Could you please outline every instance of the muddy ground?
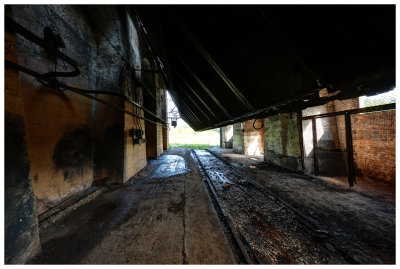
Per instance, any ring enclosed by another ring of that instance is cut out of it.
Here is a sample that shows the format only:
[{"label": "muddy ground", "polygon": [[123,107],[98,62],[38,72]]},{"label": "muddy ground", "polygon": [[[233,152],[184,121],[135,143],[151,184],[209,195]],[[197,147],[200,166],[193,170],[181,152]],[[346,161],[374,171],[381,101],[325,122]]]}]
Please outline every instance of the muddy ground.
[{"label": "muddy ground", "polygon": [[[333,185],[321,180],[307,176],[297,174],[268,163],[263,162],[262,157],[250,156],[235,154],[230,149],[211,148],[210,151],[230,163],[232,168],[268,191],[275,197],[285,202],[302,215],[309,219],[317,225],[314,229],[319,229],[323,232],[313,236],[316,241],[327,250],[342,257],[337,262],[372,264],[395,264],[395,202],[390,198],[392,194],[388,192],[388,197],[383,197],[382,193],[377,197],[372,192],[370,196],[364,191],[360,191],[354,188]],[[336,259],[334,254],[331,259]],[[328,263],[334,262],[328,259]]]},{"label": "muddy ground", "polygon": [[[39,264],[224,264],[241,263],[284,264],[337,264],[352,263],[375,264],[395,262],[395,204],[316,179],[294,173],[263,162],[261,157],[246,156],[215,148],[210,150],[216,155],[204,150],[172,149],[153,161],[127,184],[105,191],[89,202],[80,206],[56,221],[42,227],[40,235],[42,250],[30,263]],[[222,160],[229,161],[229,165]]]}]

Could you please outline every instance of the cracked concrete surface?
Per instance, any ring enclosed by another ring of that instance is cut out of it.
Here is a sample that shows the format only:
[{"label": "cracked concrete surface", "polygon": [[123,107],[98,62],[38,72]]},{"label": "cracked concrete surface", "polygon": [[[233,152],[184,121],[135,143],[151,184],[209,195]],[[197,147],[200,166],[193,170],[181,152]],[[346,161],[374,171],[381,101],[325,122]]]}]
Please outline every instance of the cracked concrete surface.
[{"label": "cracked concrete surface", "polygon": [[186,162],[186,167],[181,165],[183,160],[172,156],[172,166],[184,169],[186,173],[172,173],[167,177],[152,177],[153,172],[159,170],[161,162],[157,161],[150,161],[149,165],[134,178],[132,184],[102,194],[92,201],[80,207],[64,218],[56,222],[41,233],[42,252],[30,262],[35,263],[66,264],[71,263],[96,264],[228,264],[235,263],[235,258],[214,209],[198,169],[190,156],[190,149],[185,150],[169,150],[165,154],[180,155]]}]

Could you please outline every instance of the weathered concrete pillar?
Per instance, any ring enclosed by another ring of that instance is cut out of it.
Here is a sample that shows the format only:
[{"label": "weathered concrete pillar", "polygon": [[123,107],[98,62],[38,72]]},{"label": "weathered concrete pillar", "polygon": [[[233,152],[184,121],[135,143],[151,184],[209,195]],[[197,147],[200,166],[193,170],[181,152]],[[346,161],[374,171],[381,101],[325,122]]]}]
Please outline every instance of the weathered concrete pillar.
[{"label": "weathered concrete pillar", "polygon": [[259,119],[255,120],[250,120],[245,122],[244,125],[244,154],[247,155],[263,155],[264,153],[264,132],[263,119]]},{"label": "weathered concrete pillar", "polygon": [[297,113],[282,113],[265,118],[264,125],[265,129],[264,148],[264,160],[269,161],[275,164],[292,170],[301,171],[302,169],[301,158],[301,154],[299,134]]},{"label": "weathered concrete pillar", "polygon": [[244,154],[244,124],[242,123],[235,123],[237,124],[233,124],[233,148],[235,152],[240,154]]},{"label": "weathered concrete pillar", "polygon": [[225,127],[221,127],[220,130],[220,147],[222,148],[226,147],[224,145],[223,132],[223,128]]},{"label": "weathered concrete pillar", "polygon": [[226,148],[232,148],[233,146],[233,125],[228,125],[224,127],[221,127],[220,131],[221,147]]},{"label": "weathered concrete pillar", "polygon": [[[233,126],[233,150],[237,153],[248,155],[263,155],[264,151],[264,133],[263,120],[258,120],[257,119],[253,127],[254,119],[241,123],[235,124]],[[260,131],[256,129],[261,128]]]},{"label": "weathered concrete pillar", "polygon": [[[20,264],[25,262],[35,255],[40,250],[36,204],[31,184],[30,175],[30,164],[27,146],[24,115],[23,101],[19,75],[18,71],[6,68],[5,73],[5,150],[5,241],[5,264]],[[13,62],[18,62],[15,38],[15,34],[5,31],[5,58]]]}]

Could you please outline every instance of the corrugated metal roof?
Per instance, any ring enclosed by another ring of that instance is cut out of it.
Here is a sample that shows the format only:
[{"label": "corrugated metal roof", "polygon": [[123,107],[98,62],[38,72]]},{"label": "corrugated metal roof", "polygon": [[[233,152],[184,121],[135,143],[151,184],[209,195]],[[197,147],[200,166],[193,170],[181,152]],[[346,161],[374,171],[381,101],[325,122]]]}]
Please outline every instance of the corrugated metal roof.
[{"label": "corrugated metal roof", "polygon": [[395,85],[395,6],[274,6],[142,6],[138,8],[156,52],[165,66],[168,78],[169,90],[183,118],[194,130],[202,130],[226,125],[283,111],[294,110],[326,102],[324,98],[319,98],[318,91],[323,88],[327,88],[331,91],[341,91],[334,98],[348,98],[387,90]]}]

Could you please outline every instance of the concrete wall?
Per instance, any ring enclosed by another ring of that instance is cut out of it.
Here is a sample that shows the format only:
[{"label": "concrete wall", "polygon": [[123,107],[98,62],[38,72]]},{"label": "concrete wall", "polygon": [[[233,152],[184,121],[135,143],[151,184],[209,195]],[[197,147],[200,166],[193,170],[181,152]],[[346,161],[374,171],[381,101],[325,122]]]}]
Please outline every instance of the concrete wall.
[{"label": "concrete wall", "polygon": [[302,170],[301,159],[301,155],[298,124],[297,113],[281,113],[264,119],[265,132],[264,145],[264,159],[277,165],[293,170],[300,171]]},{"label": "concrete wall", "polygon": [[[70,92],[51,89],[42,84],[35,78],[21,73],[20,80],[26,114],[25,120],[28,149],[31,165],[30,173],[34,192],[38,200],[38,210],[39,214],[47,210],[66,198],[90,186],[93,180],[93,145],[92,141],[93,133],[93,101]],[[96,43],[89,20],[79,15],[77,10],[70,6],[13,6],[13,16],[16,21],[39,36],[43,36],[44,27],[50,27],[54,33],[61,36],[66,46],[64,52],[74,59],[79,59],[79,63],[85,63],[82,67],[82,75],[74,78],[60,78],[59,80],[73,86],[96,89],[96,76],[95,67]],[[56,59],[38,46],[19,35],[17,38],[18,62],[40,73],[45,73],[54,70],[57,61],[57,70],[71,70],[70,66],[62,61]],[[32,18],[35,18],[35,24],[32,24]],[[61,19],[68,17],[68,20]]]},{"label": "concrete wall", "polygon": [[[32,185],[37,198],[39,215],[67,198],[95,184],[123,182],[143,167],[146,159],[142,146],[132,146],[131,139],[126,137],[127,130],[132,127],[132,117],[105,105],[67,91],[61,91],[46,87],[31,76],[21,74],[21,82],[26,113],[27,136],[31,168]],[[89,8],[81,6],[13,6],[15,20],[39,36],[43,36],[43,27],[50,27],[55,35],[59,35],[65,44],[64,53],[79,62],[83,74],[72,78],[59,78],[68,85],[94,90],[121,92],[143,105],[143,88],[135,87],[135,80],[155,80],[157,89],[161,87],[158,78],[152,73],[145,75],[128,69],[119,53],[139,69],[146,54],[142,51],[143,41],[139,39],[137,27],[129,12],[122,7],[93,6]],[[57,62],[57,70],[67,70],[71,68],[61,60],[57,60],[42,49],[20,36],[18,42],[19,62],[41,73],[53,71]],[[124,103],[124,99],[114,96],[98,95],[104,100],[114,105],[132,110],[132,105]],[[162,151],[162,134],[157,126],[156,135],[153,142],[156,146],[158,156]],[[159,90],[156,97],[159,103],[165,101],[164,90]],[[159,111],[160,105],[155,104],[154,111],[161,115]],[[38,18],[36,25],[32,25],[31,18]],[[118,53],[109,43],[118,45]],[[133,156],[138,159],[134,161],[126,161]]]},{"label": "concrete wall", "polygon": [[228,125],[224,127],[221,127],[220,130],[220,146],[224,148],[233,148],[233,125]]},{"label": "concrete wall", "polygon": [[[144,75],[144,84],[148,87],[145,93],[144,106],[159,117],[166,119],[166,87],[161,75],[149,73]],[[161,124],[156,124],[149,122],[145,122],[146,136],[146,152],[147,158],[155,158],[159,156],[163,151],[163,133]],[[147,67],[145,68],[151,69],[150,62],[147,61]],[[145,113],[146,117],[152,118],[152,116],[146,112]]]},{"label": "concrete wall", "polygon": [[[238,123],[233,125],[233,143],[232,141],[234,151],[241,154],[248,155],[264,155],[264,128],[261,128],[261,130],[256,130],[253,126],[254,120],[250,120],[242,123]],[[263,125],[263,120],[256,120],[255,127],[258,128]],[[222,130],[224,134],[224,140],[229,131],[229,127],[225,127]],[[227,146],[227,141],[223,143]]]},{"label": "concrete wall", "polygon": [[[94,149],[94,184],[98,185],[102,185],[116,182],[120,182],[123,176],[124,158],[124,113],[123,113],[103,104],[95,103],[94,122],[94,140],[95,144]],[[101,98],[112,104],[123,107],[124,101],[120,98],[113,96],[106,96],[106,95]]]},{"label": "concrete wall", "polygon": [[[37,231],[37,215],[46,212],[61,202],[94,185],[126,182],[146,165],[146,144],[155,147],[157,156],[163,152],[163,136],[161,126],[154,127],[154,141],[148,141],[144,144],[134,144],[129,129],[138,128],[146,131],[144,121],[105,105],[69,91],[48,87],[37,79],[27,74],[10,71],[5,79],[7,87],[15,89],[15,98],[6,100],[7,106],[13,114],[6,117],[6,149],[15,148],[14,140],[20,138],[20,164],[12,164],[16,160],[6,157],[6,262],[24,262],[37,250],[39,242]],[[58,35],[65,45],[62,51],[77,62],[81,68],[81,75],[74,77],[56,78],[61,82],[71,86],[97,91],[105,91],[124,94],[140,104],[144,104],[147,97],[143,93],[146,81],[154,82],[150,88],[154,90],[155,96],[152,109],[158,115],[165,113],[165,86],[158,75],[134,71],[127,66],[125,59],[136,68],[153,69],[146,58],[151,58],[146,49],[147,44],[140,37],[136,20],[127,8],[120,6],[88,6],[56,5],[52,6],[36,5],[27,6],[19,5],[6,7],[12,12],[12,19],[40,37],[44,36],[45,27],[49,27],[54,35]],[[14,43],[14,36],[7,36],[11,60],[40,73],[55,71],[71,71],[71,66],[53,56],[44,49],[18,34]],[[99,94],[96,96],[111,104],[143,116],[142,111],[120,97]],[[12,170],[17,167],[19,171],[18,180],[13,178],[16,174]],[[20,126],[13,127],[18,121]],[[19,153],[16,147],[15,154]]]},{"label": "concrete wall", "polygon": [[[6,264],[24,263],[39,251],[40,247],[36,206],[35,198],[33,192],[30,179],[30,165],[24,117],[25,115],[19,74],[16,70],[5,68],[5,82],[4,105],[5,109],[4,122],[4,162],[5,166],[4,181],[4,190],[5,212],[4,216],[5,240],[5,251],[4,255]],[[17,61],[17,52],[16,47],[15,34],[5,31],[5,59],[12,61]]]},{"label": "concrete wall", "polygon": [[[247,155],[263,155],[264,153],[264,134],[263,119],[259,119],[255,121],[253,120],[246,121],[244,124],[244,154]],[[255,129],[254,127],[259,128],[262,128],[259,130]],[[254,126],[253,125],[254,122]]]},{"label": "concrete wall", "polygon": [[244,154],[244,129],[243,123],[235,123],[237,124],[233,124],[233,150],[237,153]]}]

